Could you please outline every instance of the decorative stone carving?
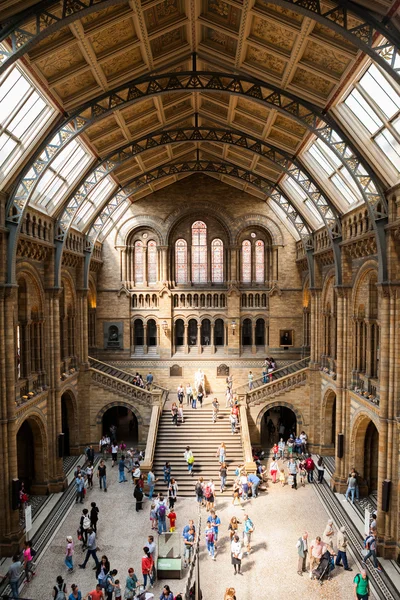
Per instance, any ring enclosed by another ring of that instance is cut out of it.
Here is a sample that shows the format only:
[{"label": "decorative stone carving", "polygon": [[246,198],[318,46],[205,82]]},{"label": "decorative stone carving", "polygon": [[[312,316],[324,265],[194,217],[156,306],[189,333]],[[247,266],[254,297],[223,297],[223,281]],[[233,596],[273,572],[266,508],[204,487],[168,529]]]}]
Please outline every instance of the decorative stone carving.
[{"label": "decorative stone carving", "polygon": [[230,371],[229,367],[225,364],[222,364],[217,367],[217,377],[225,377],[229,376],[230,372]]},{"label": "decorative stone carving", "polygon": [[103,328],[104,340],[104,349],[119,349],[123,348],[123,322],[104,322]]}]

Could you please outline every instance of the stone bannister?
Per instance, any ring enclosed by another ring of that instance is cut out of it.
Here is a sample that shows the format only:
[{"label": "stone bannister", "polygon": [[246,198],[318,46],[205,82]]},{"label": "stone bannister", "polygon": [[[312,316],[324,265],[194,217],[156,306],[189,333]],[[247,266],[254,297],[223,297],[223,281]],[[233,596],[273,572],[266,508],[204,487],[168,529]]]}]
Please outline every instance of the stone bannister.
[{"label": "stone bannister", "polygon": [[89,357],[89,362],[93,383],[101,386],[123,396],[140,403],[149,405],[154,404],[158,404],[163,405],[167,399],[169,391],[167,389],[153,383],[151,391],[134,385],[134,377],[132,374],[117,368],[112,365],[105,363],[91,357]]},{"label": "stone bannister", "polygon": [[306,384],[309,370],[308,365],[311,357],[307,357],[299,361],[291,364],[274,372],[268,376],[269,382],[265,384],[263,378],[258,379],[253,382],[253,389],[249,391],[248,386],[242,386],[236,389],[235,392],[241,404],[245,406],[254,406],[290,390]]}]

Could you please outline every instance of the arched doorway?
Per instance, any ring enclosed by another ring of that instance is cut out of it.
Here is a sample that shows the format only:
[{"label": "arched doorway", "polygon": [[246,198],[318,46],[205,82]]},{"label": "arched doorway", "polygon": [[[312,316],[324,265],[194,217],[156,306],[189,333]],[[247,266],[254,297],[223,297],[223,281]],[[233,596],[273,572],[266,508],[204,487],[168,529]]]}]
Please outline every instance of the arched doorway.
[{"label": "arched doorway", "polygon": [[24,483],[25,488],[28,493],[33,494],[44,493],[44,487],[47,485],[45,481],[45,467],[46,463],[45,450],[42,433],[39,425],[34,418],[27,418],[21,425],[17,433],[17,466],[18,478],[21,484]]},{"label": "arched doorway", "polygon": [[147,346],[157,346],[157,328],[156,323],[154,319],[150,319],[147,323]]},{"label": "arched doorway", "polygon": [[252,344],[252,324],[251,319],[247,318],[243,320],[242,329],[242,346],[251,346]]},{"label": "arched doorway", "polygon": [[110,407],[105,413],[102,418],[102,434],[112,435],[109,434],[115,429],[116,440],[120,443],[122,440],[126,443],[128,447],[132,447],[138,443],[138,421],[136,415],[127,406],[117,406],[119,405]]},{"label": "arched doorway", "polygon": [[75,411],[72,394],[71,392],[67,391],[62,394],[61,399],[62,432],[64,435],[64,456],[68,456],[77,454],[77,450],[76,446],[77,440],[77,433],[75,423]]},{"label": "arched doorway", "polygon": [[204,346],[209,346],[211,341],[211,327],[210,320],[208,319],[203,319],[201,323],[201,345]]},{"label": "arched doorway", "polygon": [[224,346],[224,323],[223,319],[216,319],[214,329],[214,345],[217,346]]},{"label": "arched doorway", "polygon": [[265,346],[265,323],[264,319],[260,318],[256,320],[255,337],[255,342],[256,346]]},{"label": "arched doorway", "polygon": [[364,444],[364,476],[368,490],[368,494],[370,494],[378,489],[378,465],[379,443],[379,433],[374,423],[371,420],[366,429]]},{"label": "arched doorway", "polygon": [[175,323],[175,345],[176,347],[185,345],[184,344],[184,323],[182,319],[178,319]]},{"label": "arched doorway", "polygon": [[140,319],[136,319],[134,322],[134,343],[135,347],[144,345],[144,332],[143,321]]},{"label": "arched doorway", "polygon": [[262,448],[268,449],[282,437],[286,441],[289,437],[291,433],[296,434],[297,432],[297,420],[295,412],[286,406],[275,406],[265,411],[265,412],[262,416],[260,426],[260,444]]},{"label": "arched doorway", "polygon": [[323,406],[322,421],[322,443],[326,449],[332,448],[332,454],[334,454],[334,450],[336,443],[336,395],[333,390],[329,390],[326,394]]},{"label": "arched doorway", "polygon": [[197,345],[197,339],[198,325],[196,319],[190,319],[188,325],[188,345],[193,346]]}]

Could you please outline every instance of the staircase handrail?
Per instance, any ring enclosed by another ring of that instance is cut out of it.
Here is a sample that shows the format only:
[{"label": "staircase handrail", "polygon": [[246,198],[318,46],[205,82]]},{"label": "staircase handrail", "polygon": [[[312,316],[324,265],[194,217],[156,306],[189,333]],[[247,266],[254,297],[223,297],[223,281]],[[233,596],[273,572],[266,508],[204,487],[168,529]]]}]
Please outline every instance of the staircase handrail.
[{"label": "staircase handrail", "polygon": [[[114,389],[117,393],[119,392],[124,393],[124,390],[113,386],[111,382],[115,382],[120,388],[125,388],[125,392],[128,396],[132,396],[132,399],[149,404],[157,404],[164,405],[163,393],[160,390],[151,392],[143,388],[139,387],[103,371],[91,366],[90,369],[92,373],[92,378],[97,375],[109,380],[110,380],[110,389]],[[103,382],[98,380],[100,386]]]},{"label": "staircase handrail", "polygon": [[240,422],[240,432],[243,452],[245,468],[247,473],[253,472],[254,474],[256,471],[256,466],[253,457],[252,447],[251,440],[248,423],[247,414],[247,407],[246,402],[240,402],[239,406]]},{"label": "staircase handrail", "polygon": [[304,368],[308,367],[310,360],[310,355],[298,361],[291,363],[272,372],[267,374],[267,381],[265,384],[263,376],[254,380],[252,390],[249,390],[249,384],[243,384],[234,390],[234,394],[238,394],[242,395],[253,390],[263,386],[266,386],[279,379],[286,376],[294,373]]},{"label": "staircase handrail", "polygon": [[[121,373],[129,376],[133,380],[135,376],[133,374],[113,365],[112,363],[106,363],[95,358],[89,356],[88,358],[90,367],[95,368],[93,363],[98,363],[103,366],[108,368],[112,368]],[[153,394],[155,390],[159,390],[162,392],[162,396],[168,395],[169,391],[168,389],[158,384],[153,382],[152,385],[152,390],[145,390]],[[125,383],[132,385],[137,388],[139,386],[134,386],[134,384],[128,381],[122,380]],[[103,372],[101,368],[96,370]],[[116,377],[112,375],[108,374],[112,377]],[[138,389],[144,389],[143,387]]]}]

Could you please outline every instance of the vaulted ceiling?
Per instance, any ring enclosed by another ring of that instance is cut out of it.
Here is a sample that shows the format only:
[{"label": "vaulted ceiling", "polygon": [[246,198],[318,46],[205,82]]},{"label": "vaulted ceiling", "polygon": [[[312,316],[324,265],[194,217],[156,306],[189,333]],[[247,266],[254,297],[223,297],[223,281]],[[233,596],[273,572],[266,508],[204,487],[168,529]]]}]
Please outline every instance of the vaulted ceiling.
[{"label": "vaulted ceiling", "polygon": [[[192,53],[196,53],[198,70],[219,71],[249,75],[282,89],[324,110],[329,108],[342,86],[346,84],[362,54],[349,40],[320,22],[289,8],[287,2],[259,0],[130,0],[116,3],[74,21],[35,44],[23,59],[64,113],[69,114],[99,95],[145,74],[193,70]],[[246,98],[225,93],[184,91],[145,98],[126,108],[115,108],[111,114],[87,129],[82,136],[101,159],[131,141],[157,130],[192,126],[221,127],[243,131],[295,157],[310,133],[298,120]],[[162,164],[178,160],[219,159],[238,165],[277,183],[284,173],[280,167],[266,158],[242,148],[210,139],[205,142],[191,141],[156,147],[126,161],[111,175],[122,186],[136,176]],[[393,3],[387,0],[361,1],[356,5],[374,9],[379,20]],[[167,179],[148,184],[136,194],[139,198],[179,178],[174,174]],[[3,15],[35,3],[4,0]],[[231,184],[257,194],[252,186],[223,175],[213,175]],[[349,16],[348,26],[356,27],[362,23],[362,18]],[[52,7],[52,13],[63,10],[61,2]],[[332,4],[320,3],[325,11]],[[33,31],[33,21],[24,28]],[[313,3],[304,1],[305,7]]]}]

